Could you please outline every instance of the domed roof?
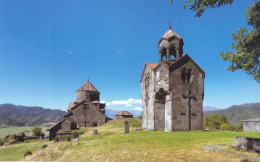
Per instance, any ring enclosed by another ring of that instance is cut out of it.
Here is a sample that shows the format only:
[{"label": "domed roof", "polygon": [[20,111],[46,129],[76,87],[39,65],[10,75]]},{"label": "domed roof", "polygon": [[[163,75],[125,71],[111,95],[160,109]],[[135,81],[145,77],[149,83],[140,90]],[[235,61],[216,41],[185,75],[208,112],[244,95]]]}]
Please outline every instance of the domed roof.
[{"label": "domed roof", "polygon": [[92,91],[99,92],[90,82],[89,80],[81,86],[77,91]]},{"label": "domed roof", "polygon": [[173,36],[178,37],[176,38],[182,39],[176,32],[171,29],[171,26],[165,34],[164,34],[162,38],[168,39],[169,38]]}]

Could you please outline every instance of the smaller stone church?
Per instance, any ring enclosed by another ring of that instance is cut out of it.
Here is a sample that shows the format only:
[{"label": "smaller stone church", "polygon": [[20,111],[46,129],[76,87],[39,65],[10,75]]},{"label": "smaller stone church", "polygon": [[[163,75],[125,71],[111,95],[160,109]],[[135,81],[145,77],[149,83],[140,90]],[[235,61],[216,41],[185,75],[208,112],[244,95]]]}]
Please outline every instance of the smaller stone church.
[{"label": "smaller stone church", "polygon": [[61,121],[52,127],[50,130],[49,140],[50,140],[54,139],[57,131],[60,130],[64,132],[64,131],[68,131],[77,129],[80,127],[94,127],[99,126],[103,124],[112,119],[109,118],[105,116],[106,104],[104,103],[100,103],[100,92],[93,86],[89,80],[79,88],[76,92],[76,97],[77,97],[76,101],[72,102],[70,102],[67,111],[68,111],[67,115],[64,116],[64,120]]}]

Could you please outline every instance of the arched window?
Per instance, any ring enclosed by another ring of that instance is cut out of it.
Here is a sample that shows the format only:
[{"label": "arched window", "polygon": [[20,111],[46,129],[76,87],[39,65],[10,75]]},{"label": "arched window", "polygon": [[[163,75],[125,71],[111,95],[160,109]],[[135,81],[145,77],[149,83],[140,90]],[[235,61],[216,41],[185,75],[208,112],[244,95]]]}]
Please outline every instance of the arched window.
[{"label": "arched window", "polygon": [[167,52],[167,51],[165,47],[163,48],[162,48],[160,52],[161,56],[161,60],[164,61],[165,61],[167,57],[166,58]]},{"label": "arched window", "polygon": [[166,56],[165,54],[164,57],[163,55],[161,60],[164,61],[165,61],[167,57]]},{"label": "arched window", "polygon": [[170,54],[170,58],[171,60],[175,60],[176,58],[176,46],[172,45],[170,48],[170,52],[169,50]]},{"label": "arched window", "polygon": [[166,101],[166,95],[168,95],[168,92],[166,91],[162,88],[159,89],[159,90],[155,95],[156,102],[165,103]]},{"label": "arched window", "polygon": [[182,81],[185,82],[187,74],[186,75],[186,70],[185,66],[182,70],[181,77]]},{"label": "arched window", "polygon": [[190,81],[192,73],[192,69],[188,69],[187,72],[187,80],[189,84],[190,82]]},{"label": "arched window", "polygon": [[170,55],[170,59],[172,60],[176,60],[175,59],[174,55]]},{"label": "arched window", "polygon": [[92,127],[97,127],[98,125],[98,123],[96,121],[92,123],[91,126]]}]

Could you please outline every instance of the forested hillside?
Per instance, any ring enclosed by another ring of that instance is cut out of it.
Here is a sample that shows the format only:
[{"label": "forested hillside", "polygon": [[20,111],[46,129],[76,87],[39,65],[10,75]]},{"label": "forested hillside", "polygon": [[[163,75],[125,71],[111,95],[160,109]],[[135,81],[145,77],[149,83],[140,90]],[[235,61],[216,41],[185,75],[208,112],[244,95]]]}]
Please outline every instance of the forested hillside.
[{"label": "forested hillside", "polygon": [[11,126],[35,126],[40,125],[43,123],[53,122],[57,122],[63,119],[64,116],[67,112],[59,110],[45,109],[41,107],[30,107],[17,105],[7,104],[1,104],[0,107],[0,127]]}]

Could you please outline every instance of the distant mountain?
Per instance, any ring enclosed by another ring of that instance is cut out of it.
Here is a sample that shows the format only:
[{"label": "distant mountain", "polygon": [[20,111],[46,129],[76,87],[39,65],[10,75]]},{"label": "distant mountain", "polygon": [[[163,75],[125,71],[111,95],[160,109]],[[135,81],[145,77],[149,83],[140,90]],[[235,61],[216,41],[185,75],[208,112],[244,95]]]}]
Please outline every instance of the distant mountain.
[{"label": "distant mountain", "polygon": [[8,104],[0,104],[0,127],[11,126],[36,126],[40,125],[44,123],[55,122],[57,122],[63,119],[67,112],[59,110],[45,109],[41,107],[35,107],[37,106],[31,107]]},{"label": "distant mountain", "polygon": [[230,120],[231,124],[238,124],[243,120],[255,118],[259,118],[260,114],[260,103],[247,103],[249,104],[235,105],[234,105],[225,109],[218,110],[212,111],[208,111],[204,112],[204,117],[207,115],[215,113],[227,115],[228,119]]},{"label": "distant mountain", "polygon": [[[40,107],[35,107],[37,106],[32,107],[16,105],[8,104],[0,104],[0,127],[11,126],[36,126],[40,125],[44,123],[55,123],[64,119],[64,117],[67,113],[66,111],[47,109]],[[250,104],[236,105],[232,106],[226,109],[220,109],[213,107],[208,106],[204,107],[204,116],[212,113],[225,114],[230,120],[231,124],[238,124],[243,120],[255,118],[259,118],[260,114],[260,103],[248,103]],[[122,110],[117,110],[107,109],[105,115],[113,119],[115,118],[115,114]],[[133,114],[134,117],[138,117],[143,111],[131,110],[128,111]]]},{"label": "distant mountain", "polygon": [[[119,112],[123,110],[116,110],[110,109],[106,109],[106,111],[105,115],[110,118],[114,119],[117,117],[115,115]],[[126,110],[129,112],[134,115],[132,116],[134,117],[138,117],[142,112],[143,111],[133,110]]]},{"label": "distant mountain", "polygon": [[208,111],[220,110],[220,108],[213,107],[209,106],[204,106],[203,108],[203,112]]}]

